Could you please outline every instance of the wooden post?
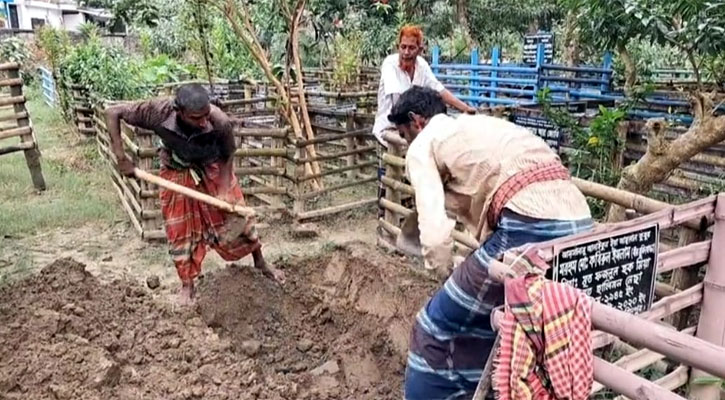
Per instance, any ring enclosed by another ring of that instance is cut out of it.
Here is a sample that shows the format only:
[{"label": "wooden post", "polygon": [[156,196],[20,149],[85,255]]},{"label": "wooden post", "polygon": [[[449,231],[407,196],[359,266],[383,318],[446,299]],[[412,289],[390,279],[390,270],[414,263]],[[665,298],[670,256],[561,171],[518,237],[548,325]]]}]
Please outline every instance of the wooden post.
[{"label": "wooden post", "polygon": [[[721,347],[725,346],[725,314],[722,309],[725,302],[725,248],[723,244],[725,240],[725,193],[718,194],[715,210],[715,225],[707,270],[704,281],[704,289],[702,307],[696,335],[699,338]],[[720,400],[720,392],[721,381],[712,379],[707,373],[693,369],[691,375],[689,389],[689,398],[693,400]],[[718,360],[725,365],[725,359]],[[701,383],[708,378],[707,383]]]},{"label": "wooden post", "polygon": [[[353,112],[348,112],[346,119],[346,132],[352,132],[355,128],[354,116]],[[355,137],[350,136],[345,139],[346,145],[346,151],[351,152],[355,150],[355,144],[356,140]],[[355,153],[350,155],[346,157],[346,166],[351,167],[355,165],[356,157]],[[347,172],[347,177],[350,179],[354,179],[355,177],[360,171],[351,170]]]},{"label": "wooden post", "polygon": [[[21,135],[21,143],[26,144],[32,144],[32,147],[24,150],[24,154],[31,176],[32,181],[36,190],[42,191],[46,189],[46,185],[42,171],[40,160],[41,155],[31,130],[29,134]],[[17,126],[21,128],[30,126],[30,122],[25,105],[25,101],[13,104],[15,115],[19,115],[23,117],[16,119]],[[11,86],[10,91],[11,97],[23,96],[22,80],[21,83]],[[8,79],[20,79],[19,67],[8,70],[7,75]]]}]

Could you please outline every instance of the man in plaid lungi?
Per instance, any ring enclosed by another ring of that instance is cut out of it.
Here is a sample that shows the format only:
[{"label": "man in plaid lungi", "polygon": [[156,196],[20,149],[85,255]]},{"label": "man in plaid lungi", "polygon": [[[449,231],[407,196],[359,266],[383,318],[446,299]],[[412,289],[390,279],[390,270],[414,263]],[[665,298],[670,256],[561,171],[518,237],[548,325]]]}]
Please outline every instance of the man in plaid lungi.
[{"label": "man in plaid lungi", "polygon": [[[567,170],[545,142],[524,128],[501,119],[480,115],[462,115],[454,119],[445,114],[446,108],[439,94],[427,88],[414,87],[403,93],[389,117],[410,145],[406,158],[406,171],[414,190],[421,246],[426,268],[446,281],[418,314],[412,330],[405,384],[405,400],[471,399],[480,379],[496,335],[491,326],[490,315],[493,308],[503,303],[503,287],[489,278],[488,267],[493,259],[499,259],[508,249],[578,233],[591,229],[593,225],[586,199],[570,180]],[[451,236],[456,222],[448,218],[447,211],[453,212],[482,245],[453,270],[453,240]]]},{"label": "man in plaid lungi", "polygon": [[[174,99],[160,99],[114,106],[107,110],[107,121],[112,150],[117,160],[117,165],[120,173],[130,177],[134,177],[134,164],[124,153],[119,122],[124,119],[130,125],[154,131],[161,139],[162,144],[159,153],[161,164],[160,177],[173,182],[216,197],[233,204],[244,205],[244,198],[233,170],[233,157],[235,146],[231,121],[219,108],[211,104],[206,89],[196,83],[180,86]],[[259,268],[267,275],[283,282],[283,274],[265,262],[252,220],[228,214],[211,206],[169,190],[160,189],[162,212],[171,255],[182,283],[180,294],[181,302],[188,305],[195,295],[194,280],[199,275],[208,247],[212,248],[227,261],[236,261],[252,253],[255,267]]]}]

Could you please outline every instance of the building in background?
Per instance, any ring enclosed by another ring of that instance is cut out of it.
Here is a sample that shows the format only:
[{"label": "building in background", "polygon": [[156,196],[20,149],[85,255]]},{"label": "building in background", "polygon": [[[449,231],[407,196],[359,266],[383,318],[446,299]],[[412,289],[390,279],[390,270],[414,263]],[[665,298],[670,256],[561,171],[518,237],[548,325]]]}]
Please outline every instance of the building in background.
[{"label": "building in background", "polygon": [[78,31],[79,26],[85,22],[93,22],[101,26],[107,25],[112,20],[112,15],[108,10],[80,7],[76,1],[72,0],[0,0],[0,18],[3,28],[19,30],[36,30],[43,26],[47,25],[57,28],[63,28],[70,31]]}]

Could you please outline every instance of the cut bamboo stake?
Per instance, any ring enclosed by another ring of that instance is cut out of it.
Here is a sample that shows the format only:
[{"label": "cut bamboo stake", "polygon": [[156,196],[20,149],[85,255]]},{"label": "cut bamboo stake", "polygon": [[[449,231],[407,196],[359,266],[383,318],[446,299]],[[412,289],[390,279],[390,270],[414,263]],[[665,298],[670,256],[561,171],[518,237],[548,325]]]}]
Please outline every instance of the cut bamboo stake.
[{"label": "cut bamboo stake", "polygon": [[251,217],[255,216],[255,212],[253,208],[230,204],[214,197],[164,179],[137,168],[133,170],[136,177],[150,183],[181,194],[231,213],[235,213],[244,217]]},{"label": "cut bamboo stake", "polygon": [[[718,244],[711,246],[707,270],[704,281],[704,289],[703,302],[696,337],[715,344],[719,346],[725,346],[725,313],[722,312],[722,308],[725,303],[725,248],[722,244],[725,240],[725,194],[718,194],[715,210],[715,226],[712,241]],[[716,400],[720,398],[720,381],[704,383],[700,383],[703,378],[708,378],[708,373],[725,379],[725,373],[718,373],[718,371],[709,370],[700,365],[692,365],[705,371],[692,370],[690,385],[690,398],[696,400]],[[713,355],[706,353],[695,353],[700,359],[712,359]],[[715,359],[720,365],[725,366],[725,355]]]}]

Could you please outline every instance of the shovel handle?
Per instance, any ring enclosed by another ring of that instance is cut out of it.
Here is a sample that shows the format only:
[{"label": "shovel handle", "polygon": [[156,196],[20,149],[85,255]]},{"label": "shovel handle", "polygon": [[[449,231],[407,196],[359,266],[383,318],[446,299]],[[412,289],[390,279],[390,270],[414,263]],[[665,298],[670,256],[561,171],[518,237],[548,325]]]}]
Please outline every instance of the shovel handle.
[{"label": "shovel handle", "polygon": [[134,174],[137,178],[164,188],[181,194],[191,198],[205,203],[223,210],[232,213],[245,217],[252,217],[256,214],[253,208],[238,205],[234,205],[209,195],[189,188],[170,181],[157,176],[135,167]]}]

